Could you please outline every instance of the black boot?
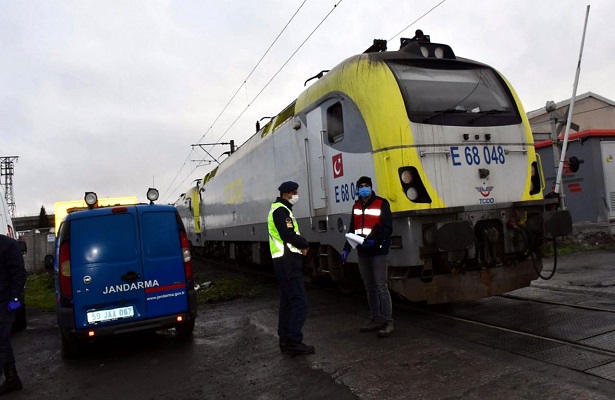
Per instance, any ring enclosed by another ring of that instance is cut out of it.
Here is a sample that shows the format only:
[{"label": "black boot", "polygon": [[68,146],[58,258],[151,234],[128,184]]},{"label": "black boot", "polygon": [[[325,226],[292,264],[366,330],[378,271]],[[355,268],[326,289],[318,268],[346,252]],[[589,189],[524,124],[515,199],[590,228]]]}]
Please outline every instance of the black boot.
[{"label": "black boot", "polygon": [[302,355],[311,354],[315,353],[315,349],[314,346],[304,344],[303,342],[290,342],[286,347],[285,352],[292,355]]},{"label": "black boot", "polygon": [[281,352],[286,352],[288,347],[291,343],[290,339],[286,338],[280,338],[279,341],[279,345]]},{"label": "black boot", "polygon": [[15,367],[5,368],[4,372],[6,377],[5,381],[0,385],[0,395],[15,391],[22,389],[22,384],[18,375]]}]

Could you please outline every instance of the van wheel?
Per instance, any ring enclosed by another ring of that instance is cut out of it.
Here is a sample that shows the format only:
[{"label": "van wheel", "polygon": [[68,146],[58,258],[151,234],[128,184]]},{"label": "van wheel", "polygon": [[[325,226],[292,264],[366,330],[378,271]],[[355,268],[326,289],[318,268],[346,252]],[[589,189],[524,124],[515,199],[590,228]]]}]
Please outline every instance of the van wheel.
[{"label": "van wheel", "polygon": [[81,348],[81,344],[79,342],[78,338],[66,332],[60,331],[61,347],[61,353],[62,357],[67,358],[74,358],[78,356],[80,352]]},{"label": "van wheel", "polygon": [[188,322],[176,325],[175,327],[176,331],[176,334],[178,338],[187,338],[191,337],[194,330],[195,324],[195,320],[196,319],[192,318]]}]

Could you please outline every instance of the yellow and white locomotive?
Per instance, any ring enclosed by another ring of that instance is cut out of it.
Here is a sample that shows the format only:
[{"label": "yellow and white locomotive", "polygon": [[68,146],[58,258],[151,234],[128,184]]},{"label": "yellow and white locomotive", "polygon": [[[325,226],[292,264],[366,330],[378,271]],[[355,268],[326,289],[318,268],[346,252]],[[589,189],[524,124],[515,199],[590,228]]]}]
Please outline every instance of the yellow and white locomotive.
[{"label": "yellow and white locomotive", "polygon": [[[365,53],[350,57],[312,83],[300,96],[202,179],[199,189],[200,202],[190,201],[201,209],[191,217],[200,219],[200,244],[207,253],[264,265],[269,262],[266,216],[279,183],[290,179],[299,183],[300,200],[293,210],[303,236],[313,244],[305,264],[308,278],[329,274],[343,289],[357,281],[355,252],[344,265],[340,259],[351,208],[357,197],[356,179],[361,176],[372,177],[375,192],[389,201],[393,215],[393,234],[389,260],[389,283],[391,290],[408,299],[433,303],[458,301],[494,295],[530,285],[542,268],[539,249],[545,239],[567,233],[571,223],[566,211],[545,211],[557,201],[543,198],[543,180],[528,121],[514,89],[501,74],[488,65],[458,57],[448,45],[433,43],[419,31],[413,39],[402,39],[399,51],[386,51],[386,41],[377,40]],[[180,209],[185,201],[181,198],[177,204]]]}]

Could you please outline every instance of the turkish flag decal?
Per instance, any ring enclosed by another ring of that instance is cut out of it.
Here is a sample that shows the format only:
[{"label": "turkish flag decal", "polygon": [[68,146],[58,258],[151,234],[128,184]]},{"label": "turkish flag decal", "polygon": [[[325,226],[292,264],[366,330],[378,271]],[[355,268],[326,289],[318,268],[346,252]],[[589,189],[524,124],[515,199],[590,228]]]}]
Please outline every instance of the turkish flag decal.
[{"label": "turkish flag decal", "polygon": [[342,155],[341,153],[332,157],[333,171],[333,179],[344,176],[343,175],[343,166]]}]

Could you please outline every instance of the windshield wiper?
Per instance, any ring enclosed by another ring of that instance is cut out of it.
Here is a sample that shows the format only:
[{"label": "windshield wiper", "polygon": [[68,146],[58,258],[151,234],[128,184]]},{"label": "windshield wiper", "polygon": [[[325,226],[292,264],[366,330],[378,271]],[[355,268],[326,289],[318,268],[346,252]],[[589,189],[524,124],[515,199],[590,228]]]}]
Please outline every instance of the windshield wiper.
[{"label": "windshield wiper", "polygon": [[447,109],[438,111],[422,120],[421,122],[424,123],[436,117],[447,114],[461,113],[465,113],[468,111],[454,108],[451,108]]},{"label": "windshield wiper", "polygon": [[476,116],[475,116],[468,121],[468,124],[473,124],[474,121],[482,117],[487,115],[503,113],[507,113],[508,111],[501,110],[495,109],[492,109],[484,111],[479,111]]}]

